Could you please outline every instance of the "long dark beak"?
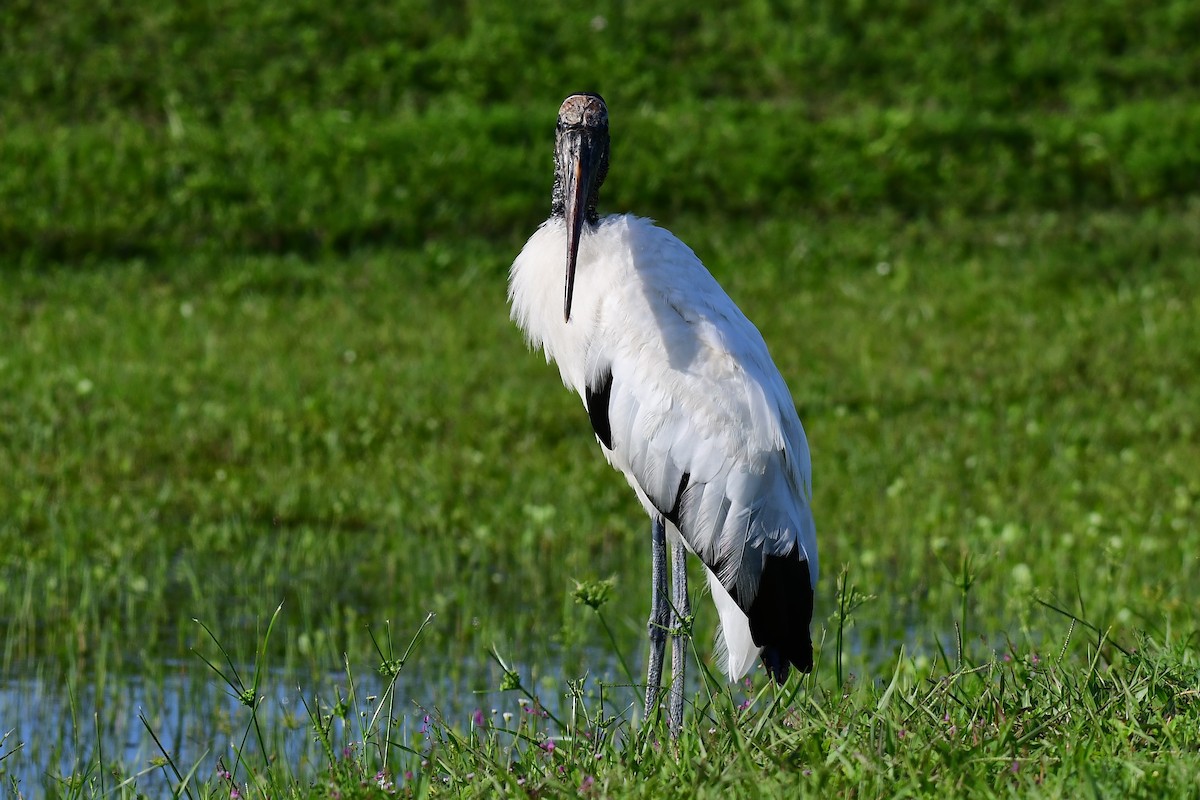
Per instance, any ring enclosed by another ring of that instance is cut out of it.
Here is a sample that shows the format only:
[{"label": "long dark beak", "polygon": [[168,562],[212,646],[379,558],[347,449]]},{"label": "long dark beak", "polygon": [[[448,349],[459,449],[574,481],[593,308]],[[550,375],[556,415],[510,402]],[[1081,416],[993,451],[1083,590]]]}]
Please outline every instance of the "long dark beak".
[{"label": "long dark beak", "polygon": [[571,313],[574,283],[581,233],[588,212],[587,205],[601,156],[601,148],[584,129],[565,132],[566,158],[565,216],[568,237],[564,305],[564,321],[569,322]]}]

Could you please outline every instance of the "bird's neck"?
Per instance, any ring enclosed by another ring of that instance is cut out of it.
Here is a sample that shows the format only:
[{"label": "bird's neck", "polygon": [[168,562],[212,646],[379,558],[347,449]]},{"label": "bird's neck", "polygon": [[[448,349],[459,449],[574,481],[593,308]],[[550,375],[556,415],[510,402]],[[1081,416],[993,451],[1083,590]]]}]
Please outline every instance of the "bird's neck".
[{"label": "bird's neck", "polygon": [[[552,196],[551,216],[560,219],[565,217],[565,182],[561,177],[556,175]],[[598,223],[599,217],[597,210],[598,196],[598,190],[594,189],[587,200],[584,217],[585,223],[592,227]]]}]

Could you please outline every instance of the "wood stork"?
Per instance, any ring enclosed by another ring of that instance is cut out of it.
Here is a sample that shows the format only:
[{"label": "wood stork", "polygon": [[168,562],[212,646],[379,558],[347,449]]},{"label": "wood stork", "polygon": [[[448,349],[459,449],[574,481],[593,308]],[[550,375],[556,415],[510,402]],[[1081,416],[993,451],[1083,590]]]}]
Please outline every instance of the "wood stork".
[{"label": "wood stork", "polygon": [[[648,628],[652,643],[646,699],[648,715],[657,703],[667,630],[673,633],[673,675],[667,721],[677,731],[683,718],[684,622],[689,617],[684,548],[702,559],[721,624],[717,647],[731,681],[744,676],[758,654],[774,681],[783,682],[791,665],[804,672],[812,670],[813,654],[809,630],[818,566],[808,444],[791,396],[759,333],[685,244],[649,220],[631,215],[597,216],[598,191],[609,169],[608,109],[600,95],[585,93],[566,97],[558,113],[551,215],[530,238],[512,265],[508,292],[512,317],[530,343],[558,366],[564,384],[581,396],[601,449],[610,464],[624,474],[652,519],[652,609]],[[672,599],[665,596],[667,537],[672,542]]]}]

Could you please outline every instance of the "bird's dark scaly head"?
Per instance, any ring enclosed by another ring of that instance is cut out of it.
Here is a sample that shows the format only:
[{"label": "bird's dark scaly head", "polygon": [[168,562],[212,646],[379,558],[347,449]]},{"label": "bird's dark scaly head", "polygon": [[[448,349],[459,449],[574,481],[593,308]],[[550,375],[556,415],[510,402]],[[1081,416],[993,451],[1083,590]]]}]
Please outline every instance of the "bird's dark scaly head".
[{"label": "bird's dark scaly head", "polygon": [[606,176],[609,160],[609,133],[607,108],[603,99],[595,93],[572,94],[564,100],[558,114],[555,144],[555,174],[551,215],[564,217],[567,230],[566,280],[564,298],[564,321],[570,320],[574,281],[580,238],[584,224],[594,225],[599,221],[596,207],[600,187]]}]

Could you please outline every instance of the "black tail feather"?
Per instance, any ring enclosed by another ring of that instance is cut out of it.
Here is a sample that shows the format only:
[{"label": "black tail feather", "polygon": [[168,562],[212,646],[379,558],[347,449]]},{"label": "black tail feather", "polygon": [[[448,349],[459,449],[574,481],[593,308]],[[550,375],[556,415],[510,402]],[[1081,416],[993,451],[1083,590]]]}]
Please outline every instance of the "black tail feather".
[{"label": "black tail feather", "polygon": [[751,634],[755,644],[764,647],[761,658],[768,673],[777,684],[785,681],[792,666],[806,674],[813,670],[813,652],[810,631],[814,597],[807,561],[800,558],[800,549],[796,546],[787,556],[767,556],[755,598],[748,612]]}]

